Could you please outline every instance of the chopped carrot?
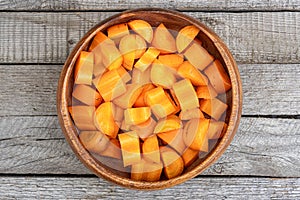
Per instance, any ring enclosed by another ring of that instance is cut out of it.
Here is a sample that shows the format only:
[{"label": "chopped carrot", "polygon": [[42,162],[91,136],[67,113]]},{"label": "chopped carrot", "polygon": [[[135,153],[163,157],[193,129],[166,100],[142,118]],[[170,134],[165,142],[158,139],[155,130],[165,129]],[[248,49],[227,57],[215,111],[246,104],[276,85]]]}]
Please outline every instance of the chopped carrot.
[{"label": "chopped carrot", "polygon": [[124,83],[126,83],[130,81],[131,79],[131,77],[127,70],[123,67],[122,66],[118,68],[117,71],[122,79]]},{"label": "chopped carrot", "polygon": [[153,31],[151,25],[147,22],[143,20],[135,20],[128,22],[129,27],[135,32],[145,39],[148,43],[151,43],[153,36]]},{"label": "chopped carrot", "polygon": [[165,118],[163,118],[158,121],[156,126],[154,130],[154,133],[159,133],[166,132],[179,129],[182,128],[182,124],[181,121],[178,116],[174,115],[170,115]]},{"label": "chopped carrot", "polygon": [[140,124],[147,121],[150,118],[151,114],[150,107],[141,107],[137,108],[129,108],[124,111],[124,115],[125,123],[129,125],[135,125]]},{"label": "chopped carrot", "polygon": [[120,96],[113,100],[114,103],[120,107],[124,109],[129,108],[133,107],[132,106],[136,101],[142,92],[143,91],[143,87],[139,84],[134,84],[135,83],[131,84],[127,84],[126,87],[126,92]]},{"label": "chopped carrot", "polygon": [[115,123],[114,118],[114,112],[113,103],[109,102],[104,102],[106,103],[102,103],[97,109],[95,113],[95,124],[98,129],[99,130],[105,134],[112,138],[116,138],[117,134],[119,130],[119,126]]},{"label": "chopped carrot", "polygon": [[134,67],[142,71],[142,72],[146,70],[152,63],[156,58],[159,55],[160,51],[152,47],[149,47],[147,50],[140,58],[135,64]]},{"label": "chopped carrot", "polygon": [[89,48],[89,51],[93,51],[94,49],[99,47],[100,44],[108,42],[109,43],[115,44],[114,43],[114,42],[103,33],[102,32],[98,32],[93,39],[91,44]]},{"label": "chopped carrot", "polygon": [[143,85],[151,83],[151,78],[150,80],[151,72],[151,68],[153,67],[149,67],[144,71],[142,71],[136,68],[133,68],[132,73],[132,83],[137,83]]},{"label": "chopped carrot", "polygon": [[118,69],[121,66],[123,62],[123,57],[117,48],[114,43],[109,42],[105,42],[100,44],[100,47],[99,47],[103,57],[103,63],[108,70]]},{"label": "chopped carrot", "polygon": [[85,84],[90,85],[92,84],[92,80],[94,63],[94,54],[91,52],[81,51],[76,63],[75,68],[74,76],[75,80],[74,79],[75,84]]},{"label": "chopped carrot", "polygon": [[165,176],[169,179],[179,176],[183,171],[184,167],[184,163],[181,157],[176,152],[176,151],[171,149],[171,148],[164,146],[165,147],[160,147],[161,158],[163,162],[164,166],[164,172]]},{"label": "chopped carrot", "polygon": [[171,147],[177,151],[180,155],[183,153],[186,148],[186,146],[183,140],[183,129],[176,129],[178,130],[174,130],[161,133],[158,133],[157,136]]},{"label": "chopped carrot", "polygon": [[165,66],[159,61],[157,59],[153,61],[151,71],[151,80],[153,84],[158,86],[162,86],[163,88],[170,89],[172,86],[176,81],[175,72],[176,74],[175,70],[169,68]]},{"label": "chopped carrot", "polygon": [[156,87],[154,85],[150,83],[151,84],[148,84],[144,85],[141,93],[137,99],[136,100],[133,106],[136,107],[143,107],[147,106],[144,100],[145,94],[148,91]]},{"label": "chopped carrot", "polygon": [[189,63],[191,62],[185,61],[178,67],[178,74],[185,78],[190,80],[194,86],[206,85],[208,84],[208,80],[206,76],[204,75],[193,66],[193,65]]},{"label": "chopped carrot", "polygon": [[219,60],[215,60],[212,64],[207,67],[204,72],[210,80],[211,84],[218,94],[223,93],[231,89],[231,82],[229,77],[224,68]]},{"label": "chopped carrot", "polygon": [[149,137],[149,136],[153,134],[154,129],[156,125],[156,122],[151,116],[147,121],[137,125],[134,125],[130,126],[130,130],[132,130],[136,131],[136,132],[141,139],[144,140]]},{"label": "chopped carrot", "polygon": [[191,42],[193,41],[200,31],[198,28],[193,25],[188,25],[190,26],[186,26],[179,31],[177,36],[176,39],[176,45],[178,52],[181,52],[188,47]]},{"label": "chopped carrot", "polygon": [[76,85],[72,93],[72,96],[83,103],[87,105],[89,105],[93,106],[98,107],[102,101],[102,97],[101,96],[96,90],[91,87],[87,85],[79,84],[81,85]]},{"label": "chopped carrot", "polygon": [[219,100],[220,99],[215,98],[213,99],[204,99],[200,101],[200,108],[203,112],[207,114],[216,120],[219,120],[222,115],[227,109],[228,105]]},{"label": "chopped carrot", "polygon": [[129,32],[128,27],[126,23],[122,23],[124,24],[119,24],[111,26],[107,29],[107,31],[108,37],[114,40],[116,40],[121,38],[126,35],[129,35]]},{"label": "chopped carrot", "polygon": [[77,128],[81,130],[92,130],[90,131],[97,130],[97,129],[94,124],[94,120],[95,106],[89,106],[83,105],[85,106],[80,105],[79,106],[75,106],[69,107],[69,111],[72,117]]},{"label": "chopped carrot", "polygon": [[199,98],[210,99],[217,97],[218,95],[214,88],[209,84],[206,86],[200,86],[196,88],[197,97]]},{"label": "chopped carrot", "polygon": [[199,152],[198,150],[194,150],[190,148],[187,148],[182,155],[182,158],[184,162],[184,166],[187,167],[189,166],[198,158]]},{"label": "chopped carrot", "polygon": [[177,51],[174,37],[172,35],[169,31],[164,25],[162,22],[156,29],[155,29],[153,38],[152,43],[153,46],[161,51],[161,53],[165,54],[168,53],[173,53]]},{"label": "chopped carrot", "polygon": [[173,85],[173,90],[179,102],[182,111],[183,110],[188,110],[193,109],[199,107],[199,104],[197,96],[192,84],[191,83],[188,79],[185,79],[178,82]]},{"label": "chopped carrot", "polygon": [[179,117],[182,120],[189,120],[195,118],[204,118],[204,116],[200,109],[198,108],[193,108],[195,109],[185,110],[180,112]]},{"label": "chopped carrot", "polygon": [[161,162],[160,157],[159,145],[158,140],[156,135],[152,135],[145,139],[143,144],[142,146],[143,158],[148,161],[152,162],[159,163]]},{"label": "chopped carrot", "polygon": [[160,62],[166,66],[171,68],[177,70],[178,67],[183,63],[184,59],[182,54],[167,54],[165,55],[159,55],[158,59]]},{"label": "chopped carrot", "polygon": [[81,131],[79,135],[80,140],[84,147],[88,150],[95,153],[99,153],[98,154],[105,150],[109,143],[109,138],[99,131]]},{"label": "chopped carrot", "polygon": [[120,159],[121,159],[121,149],[119,141],[117,139],[111,138],[106,149],[98,154],[100,154],[100,155],[113,158]]},{"label": "chopped carrot", "polygon": [[123,159],[123,163],[124,167],[134,164],[139,163],[141,160],[140,145],[139,138],[136,132],[135,131],[131,131],[131,132],[122,133],[118,135],[119,140],[120,142],[122,155]]},{"label": "chopped carrot", "polygon": [[224,126],[225,128],[227,127],[226,123],[221,121],[217,121],[211,120],[209,126],[207,133],[208,140],[209,139],[220,139],[218,138],[222,137]]},{"label": "chopped carrot", "polygon": [[146,181],[151,182],[158,181],[160,178],[163,167],[162,163],[157,163],[145,161],[143,158],[140,162],[131,166],[131,179],[138,181]]},{"label": "chopped carrot", "polygon": [[124,117],[124,109],[114,104],[112,107],[113,109],[113,117],[115,121],[118,125],[120,128],[120,123],[123,121]]}]

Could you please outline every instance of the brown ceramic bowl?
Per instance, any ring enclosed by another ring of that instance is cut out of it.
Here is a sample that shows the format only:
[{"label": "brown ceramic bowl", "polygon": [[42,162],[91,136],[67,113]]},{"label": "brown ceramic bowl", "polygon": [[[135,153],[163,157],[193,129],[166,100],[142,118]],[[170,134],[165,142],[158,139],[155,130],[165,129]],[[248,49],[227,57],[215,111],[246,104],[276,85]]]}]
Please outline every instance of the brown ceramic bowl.
[{"label": "brown ceramic bowl", "polygon": [[[197,20],[181,13],[169,10],[159,9],[139,9],[123,12],[113,16],[101,22],[87,32],[81,40],[77,44],[67,59],[62,70],[58,86],[57,97],[57,111],[61,127],[68,142],[79,159],[96,175],[119,185],[135,189],[140,189],[151,190],[167,188],[184,182],[198,175],[215,162],[223,153],[232,140],[237,130],[241,115],[242,103],[242,91],[240,78],[238,68],[229,50],[220,38],[211,30]],[[86,50],[92,38],[100,31],[104,31],[109,27],[116,24],[127,22],[134,19],[142,19],[148,22],[153,26],[157,26],[163,22],[167,27],[178,31],[184,26],[193,24],[201,30],[200,34],[204,47],[216,58],[220,60],[227,71],[231,80],[232,87],[231,96],[231,100],[229,108],[227,112],[227,122],[228,124],[226,132],[211,152],[202,160],[194,163],[193,167],[185,170],[183,174],[175,178],[168,180],[162,180],[155,182],[136,181],[126,178],[119,173],[110,169],[104,165],[96,161],[80,142],[76,128],[68,112],[68,106],[71,105],[73,85],[74,81],[73,76],[74,66],[77,58],[82,50]]]}]

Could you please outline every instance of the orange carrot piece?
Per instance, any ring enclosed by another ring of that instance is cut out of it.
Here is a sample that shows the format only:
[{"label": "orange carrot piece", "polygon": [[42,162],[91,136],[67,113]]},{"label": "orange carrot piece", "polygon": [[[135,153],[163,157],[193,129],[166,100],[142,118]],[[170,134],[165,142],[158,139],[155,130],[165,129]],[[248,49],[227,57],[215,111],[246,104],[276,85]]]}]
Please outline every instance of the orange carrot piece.
[{"label": "orange carrot piece", "polygon": [[108,143],[108,145],[105,150],[99,153],[100,155],[113,158],[120,159],[121,159],[121,149],[119,141],[116,139],[112,138]]},{"label": "orange carrot piece", "polygon": [[173,53],[177,51],[175,41],[175,39],[169,31],[164,25],[162,22],[156,29],[155,29],[153,38],[152,43],[153,46],[161,51],[161,53],[165,54],[168,53]]},{"label": "orange carrot piece", "polygon": [[149,162],[142,159],[140,162],[131,166],[131,179],[138,181],[146,181],[151,182],[158,181],[160,178],[162,172],[163,166],[161,162],[159,163]]},{"label": "orange carrot piece", "polygon": [[144,97],[146,92],[156,87],[154,85],[150,83],[151,84],[148,84],[144,85],[141,93],[137,99],[136,100],[133,106],[136,107],[144,107],[148,105],[145,104]]},{"label": "orange carrot piece", "polygon": [[73,91],[72,96],[83,103],[89,105],[93,106],[98,107],[102,101],[102,97],[101,96],[96,90],[91,87],[86,85],[80,84],[81,85],[76,85]]},{"label": "orange carrot piece", "polygon": [[147,161],[151,162],[160,163],[160,156],[159,145],[158,140],[156,135],[152,135],[145,139],[143,144],[142,146],[143,158]]},{"label": "orange carrot piece", "polygon": [[73,107],[69,107],[69,111],[74,121],[74,122],[78,129],[83,130],[92,130],[90,131],[97,130],[97,129],[94,124],[94,120],[95,106],[71,106]]},{"label": "orange carrot piece", "polygon": [[176,71],[163,65],[161,62],[156,59],[155,59],[152,64],[151,71],[151,80],[153,84],[158,86],[162,86],[163,88],[170,89],[175,82],[176,82],[176,78],[175,75]]},{"label": "orange carrot piece", "polygon": [[196,88],[197,97],[199,98],[210,99],[217,97],[218,94],[217,93],[213,87],[209,84],[206,86],[200,86]]},{"label": "orange carrot piece", "polygon": [[109,27],[107,30],[108,37],[114,40],[119,39],[126,35],[129,35],[129,32],[128,27],[126,23],[121,23],[123,24],[117,24]]},{"label": "orange carrot piece", "polygon": [[126,87],[126,92],[120,96],[113,100],[114,103],[120,107],[124,109],[129,108],[131,108],[138,98],[142,92],[143,91],[143,87],[139,84],[134,84],[134,83],[132,84],[127,84]]},{"label": "orange carrot piece", "polygon": [[149,137],[149,136],[153,134],[154,129],[156,125],[156,121],[151,117],[145,122],[137,125],[134,125],[130,126],[130,130],[132,130],[136,131],[136,132],[141,139],[144,140]]},{"label": "orange carrot piece", "polygon": [[179,66],[183,63],[184,60],[183,55],[179,54],[168,54],[164,55],[159,55],[158,59],[160,62],[166,66],[171,68],[177,70]]},{"label": "orange carrot piece", "polygon": [[190,148],[187,148],[182,155],[182,158],[184,162],[184,166],[187,167],[189,166],[198,158],[199,152],[198,150],[194,150]]},{"label": "orange carrot piece", "polygon": [[89,51],[92,51],[99,47],[100,44],[105,43],[110,43],[114,44],[114,42],[103,33],[102,32],[98,32],[93,39],[91,44],[89,48]]},{"label": "orange carrot piece", "polygon": [[165,176],[169,179],[179,176],[183,171],[184,167],[184,163],[181,157],[176,152],[176,151],[168,147],[164,146],[165,147],[160,147],[161,158],[163,162],[164,166],[164,172]]},{"label": "orange carrot piece", "polygon": [[165,118],[163,118],[158,121],[156,126],[154,130],[154,133],[159,133],[166,132],[179,129],[182,128],[182,124],[181,121],[178,116],[174,115],[170,115]]},{"label": "orange carrot piece", "polygon": [[219,120],[222,115],[227,109],[228,105],[219,100],[220,99],[215,98],[213,99],[204,99],[200,101],[200,109],[205,113],[212,117],[213,119],[218,120]]},{"label": "orange carrot piece", "polygon": [[183,129],[176,129],[178,130],[167,131],[169,132],[158,133],[157,136],[171,147],[177,151],[180,155],[183,153],[186,148],[186,146],[183,140]]},{"label": "orange carrot piece", "polygon": [[200,109],[198,108],[193,108],[195,109],[185,110],[180,112],[179,117],[182,120],[189,120],[195,118],[204,118],[204,116]]},{"label": "orange carrot piece", "polygon": [[151,43],[153,36],[153,31],[151,25],[147,22],[143,20],[135,20],[128,22],[129,27],[135,32],[145,39],[148,43]]},{"label": "orange carrot piece", "polygon": [[79,138],[84,147],[89,151],[96,153],[98,153],[98,154],[105,150],[108,145],[109,141],[109,138],[99,131],[81,131],[79,135]]},{"label": "orange carrot piece", "polygon": [[185,26],[184,28],[180,29],[176,38],[176,45],[178,52],[181,52],[189,46],[192,41],[193,41],[200,31],[198,28],[193,25],[188,25],[190,26]]},{"label": "orange carrot piece", "polygon": [[136,132],[134,131],[130,131],[132,132],[121,133],[123,134],[118,134],[118,137],[120,142],[122,155],[123,159],[123,163],[124,167],[134,164],[139,163],[141,160],[140,145],[139,138]]},{"label": "orange carrot piece", "polygon": [[206,76],[204,75],[193,66],[193,65],[189,63],[191,62],[185,61],[178,67],[178,74],[185,78],[190,80],[194,86],[206,85],[208,84],[208,80]]},{"label": "orange carrot piece", "polygon": [[138,108],[129,108],[124,111],[124,115],[125,123],[128,125],[135,125],[140,124],[147,121],[150,117],[151,116],[151,112],[150,107],[140,107]]},{"label": "orange carrot piece", "polygon": [[81,51],[79,56],[77,59],[75,67],[74,77],[75,81],[74,79],[75,84],[85,84],[90,85],[92,84],[92,80],[94,63],[94,54],[91,52]]},{"label": "orange carrot piece", "polygon": [[142,71],[142,72],[146,70],[152,63],[156,58],[159,55],[160,51],[152,47],[149,47],[147,50],[140,58],[135,64],[134,67]]}]

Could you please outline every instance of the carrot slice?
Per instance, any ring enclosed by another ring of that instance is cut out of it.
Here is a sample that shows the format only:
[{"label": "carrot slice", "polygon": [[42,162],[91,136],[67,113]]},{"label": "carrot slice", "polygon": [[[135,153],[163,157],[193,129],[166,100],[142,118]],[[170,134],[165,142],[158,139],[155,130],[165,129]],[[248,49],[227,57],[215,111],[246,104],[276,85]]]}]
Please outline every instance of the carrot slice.
[{"label": "carrot slice", "polygon": [[172,86],[176,81],[175,75],[173,74],[177,73],[173,70],[163,65],[160,61],[156,60],[154,60],[152,64],[151,73],[151,80],[154,85],[162,86],[163,88],[170,89]]},{"label": "carrot slice", "polygon": [[115,123],[114,118],[114,110],[113,106],[115,106],[110,102],[104,102],[106,103],[102,103],[97,109],[95,113],[95,124],[98,129],[105,134],[112,138],[116,138],[117,134],[119,130],[119,126]]},{"label": "carrot slice", "polygon": [[189,120],[195,118],[204,118],[204,116],[200,109],[198,108],[193,108],[195,109],[185,110],[180,112],[179,117],[182,120]]},{"label": "carrot slice", "polygon": [[159,120],[154,130],[154,133],[159,133],[166,132],[179,129],[182,128],[182,124],[181,121],[178,116],[174,115],[170,115],[166,117],[168,118],[163,118]]},{"label": "carrot slice", "polygon": [[141,162],[132,165],[131,168],[131,179],[139,181],[146,181],[151,182],[158,181],[160,178],[163,167],[162,163],[157,163],[145,161],[146,160],[142,159]]},{"label": "carrot slice", "polygon": [[185,51],[184,55],[191,64],[195,67],[200,70],[204,70],[209,64],[213,62],[214,58],[208,53],[206,49],[204,49],[201,45],[196,42],[192,42],[194,43]]},{"label": "carrot slice", "polygon": [[151,84],[148,84],[144,85],[141,93],[135,102],[133,106],[136,107],[143,107],[147,106],[144,100],[145,94],[148,91],[156,87],[154,85],[150,83]]},{"label": "carrot slice", "polygon": [[178,67],[178,74],[185,78],[190,80],[194,86],[206,85],[208,84],[208,80],[206,76],[204,75],[193,66],[193,65],[189,63],[191,62],[185,61]]},{"label": "carrot slice", "polygon": [[222,115],[227,109],[228,105],[219,100],[220,99],[215,98],[213,99],[204,99],[200,101],[200,108],[203,112],[207,114],[216,120],[219,120]]},{"label": "carrot slice", "polygon": [[123,122],[124,116],[124,109],[116,105],[114,105],[112,106],[113,110],[113,117],[117,125],[120,127],[122,120]]},{"label": "carrot slice", "polygon": [[102,32],[98,32],[93,39],[91,44],[89,48],[89,51],[93,51],[94,50],[100,46],[100,44],[105,43],[109,43],[114,44],[114,42],[103,33]]},{"label": "carrot slice", "polygon": [[148,161],[158,163],[162,162],[160,160],[160,156],[159,145],[158,140],[156,135],[152,135],[145,139],[143,144],[142,146],[143,158]]},{"label": "carrot slice", "polygon": [[199,98],[210,99],[217,97],[218,95],[214,88],[209,84],[206,86],[200,86],[196,88],[197,97]]},{"label": "carrot slice", "polygon": [[123,163],[124,167],[125,167],[129,165],[135,164],[141,161],[140,146],[139,138],[136,132],[134,131],[130,131],[132,132],[128,132],[120,134],[118,136],[120,142],[122,155],[123,159]]},{"label": "carrot slice", "polygon": [[151,72],[151,68],[153,67],[149,67],[144,71],[142,71],[136,68],[133,68],[132,73],[132,83],[137,83],[143,85],[150,83],[151,83],[151,78],[150,80]]},{"label": "carrot slice", "polygon": [[89,151],[96,153],[98,153],[98,154],[105,150],[108,145],[109,141],[109,138],[99,131],[83,131],[79,133],[79,138],[84,147]]},{"label": "carrot slice", "polygon": [[156,88],[155,88],[146,92],[144,98],[146,105],[150,106],[152,111],[157,118],[163,118],[175,112],[176,111],[176,107],[174,103],[175,102],[172,102],[170,98],[168,98],[165,92],[162,87],[158,87]]},{"label": "carrot slice", "polygon": [[129,32],[128,27],[126,23],[121,23],[123,24],[119,24],[111,26],[107,29],[107,31],[108,37],[114,40],[120,39],[121,38],[126,35],[129,35]]},{"label": "carrot slice", "polygon": [[182,64],[184,60],[183,55],[179,54],[168,54],[164,55],[159,55],[158,60],[163,64],[166,66],[171,68],[177,70],[178,67]]},{"label": "carrot slice", "polygon": [[139,84],[129,84],[127,85],[126,86],[126,92],[120,96],[113,100],[114,103],[120,107],[124,109],[129,108],[133,107],[132,106],[136,101],[138,97],[139,97],[143,90],[143,87]]},{"label": "carrot slice", "polygon": [[205,143],[207,139],[207,136],[206,136],[210,121],[209,119],[191,119],[185,126],[183,136],[185,144],[190,148],[200,151],[201,150],[205,150]]},{"label": "carrot slice", "polygon": [[122,79],[117,70],[112,70],[105,73],[101,76],[100,75],[99,79],[94,82],[95,85],[98,90],[103,98],[106,102],[110,101],[126,92],[125,84],[124,83]]},{"label": "carrot slice", "polygon": [[140,124],[147,121],[150,117],[151,116],[151,112],[149,107],[140,107],[138,108],[129,108],[124,111],[124,115],[125,123],[128,125],[135,125]]},{"label": "carrot slice", "polygon": [[151,117],[145,122],[137,125],[134,125],[130,126],[130,130],[132,130],[136,131],[136,132],[141,139],[144,140],[148,137],[153,134],[154,129],[156,125],[156,121]]},{"label": "carrot slice", "polygon": [[194,150],[190,148],[187,148],[182,155],[182,158],[184,162],[184,166],[187,167],[189,166],[198,158],[199,152],[198,150]]},{"label": "carrot slice", "polygon": [[193,109],[199,107],[199,104],[197,96],[195,91],[190,81],[191,80],[185,79],[178,82],[173,85],[173,90],[179,102],[182,111],[183,110],[188,110]]},{"label": "carrot slice", "polygon": [[147,50],[140,58],[135,64],[134,67],[142,71],[142,72],[146,70],[156,58],[159,55],[160,51],[155,48],[151,47],[150,46]]},{"label": "carrot slice", "polygon": [[69,111],[74,121],[74,122],[78,129],[83,130],[92,130],[90,131],[97,130],[97,129],[94,124],[94,120],[95,106],[71,106],[73,107],[69,107]]},{"label": "carrot slice", "polygon": [[176,151],[171,149],[171,148],[164,146],[165,147],[160,147],[161,158],[163,162],[164,166],[164,172],[165,176],[169,179],[179,176],[183,171],[184,167],[184,163],[182,159],[176,152]]},{"label": "carrot slice", "polygon": [[96,90],[91,87],[86,85],[80,84],[81,85],[76,85],[73,91],[72,96],[83,103],[89,105],[93,106],[98,107],[102,101],[102,97],[101,96]]},{"label": "carrot slice", "polygon": [[169,31],[164,25],[162,22],[156,29],[155,29],[153,38],[152,43],[153,46],[161,51],[161,53],[165,54],[168,53],[173,53],[177,51],[174,37],[172,35]]},{"label": "carrot slice", "polygon": [[128,22],[129,27],[135,32],[145,39],[148,43],[151,43],[153,36],[153,31],[151,25],[147,22],[143,20],[135,20]]},{"label": "carrot slice", "polygon": [[200,31],[198,28],[193,25],[188,25],[190,26],[186,26],[179,31],[177,36],[176,39],[176,45],[178,52],[181,52],[188,47],[191,42],[193,41]]},{"label": "carrot slice", "polygon": [[111,70],[119,68],[122,64],[123,62],[123,57],[119,51],[116,47],[114,43],[108,42],[102,42],[99,47],[103,57],[103,63],[108,70]]},{"label": "carrot slice", "polygon": [[112,138],[108,143],[108,145],[105,150],[99,153],[100,155],[113,158],[120,159],[121,159],[121,149],[119,141],[116,139]]},{"label": "carrot slice", "polygon": [[131,79],[131,77],[127,70],[123,67],[122,66],[118,68],[117,71],[119,74],[124,83],[126,83],[130,81]]},{"label": "carrot slice", "polygon": [[157,136],[171,147],[177,151],[180,155],[183,153],[186,148],[186,146],[183,140],[183,129],[176,129],[178,130],[167,131],[169,132],[158,133]]},{"label": "carrot slice", "polygon": [[81,51],[79,56],[77,59],[75,67],[74,77],[75,81],[74,79],[75,84],[85,84],[90,85],[92,84],[92,80],[94,63],[94,54],[91,52]]},{"label": "carrot slice", "polygon": [[218,94],[223,93],[231,89],[231,82],[229,77],[224,68],[219,60],[215,60],[212,64],[207,67],[204,72],[206,74],[210,81],[213,87],[217,92]]},{"label": "carrot slice", "polygon": [[220,139],[218,138],[222,137],[224,126],[225,128],[227,127],[226,123],[221,121],[217,121],[211,120],[209,126],[207,134],[208,139]]}]

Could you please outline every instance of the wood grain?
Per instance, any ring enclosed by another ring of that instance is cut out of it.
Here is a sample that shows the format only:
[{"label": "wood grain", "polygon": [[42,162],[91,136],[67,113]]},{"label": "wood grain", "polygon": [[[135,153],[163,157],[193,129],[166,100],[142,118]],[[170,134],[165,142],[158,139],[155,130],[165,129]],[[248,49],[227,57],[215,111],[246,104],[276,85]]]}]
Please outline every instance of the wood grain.
[{"label": "wood grain", "polygon": [[100,179],[96,178],[71,178],[49,177],[0,177],[0,197],[6,199],[163,199],[193,199],[245,199],[254,200],[259,199],[263,200],[268,199],[298,199],[300,195],[300,178],[282,178],[278,179],[264,178],[229,178],[215,177],[195,178],[175,187],[168,189],[156,191],[139,191],[124,189]]},{"label": "wood grain", "polygon": [[[242,118],[239,130],[230,146],[219,160],[202,174],[207,175],[227,175],[254,176],[287,177],[300,177],[300,139],[299,135],[300,129],[300,120],[294,119],[245,118]],[[4,117],[0,118],[0,173],[5,174],[87,174],[91,174],[78,160],[65,140],[58,123],[57,117]]]},{"label": "wood grain", "polygon": [[70,10],[74,11],[81,10],[97,10],[101,11],[110,10],[119,10],[139,8],[152,7],[167,8],[171,9],[199,11],[200,10],[205,11],[209,10],[220,11],[239,11],[252,10],[267,11],[290,10],[300,10],[300,5],[299,1],[295,0],[284,1],[276,0],[246,0],[230,1],[218,0],[214,1],[204,0],[178,0],[168,1],[154,0],[150,1],[144,0],[122,0],[104,0],[100,1],[94,0],[70,0],[64,1],[58,0],[48,1],[42,0],[38,1],[26,0],[16,0],[12,1],[6,0],[0,0],[0,9],[3,10],[62,10]]},{"label": "wood grain", "polygon": [[[300,64],[240,64],[239,68],[243,85],[244,98],[243,107],[243,115],[300,115],[300,91],[295,88],[300,88],[300,81],[299,77],[300,71]],[[0,90],[2,91],[0,97],[0,116],[39,115],[56,115],[56,92],[58,79],[62,66],[58,65],[0,65]]]},{"label": "wood grain", "polygon": [[[116,13],[114,12],[44,12],[40,13],[20,12],[1,12],[0,19],[0,62],[5,63],[63,63],[72,48],[81,37],[92,27],[102,20]],[[299,32],[300,28],[300,12],[239,12],[235,13],[225,12],[185,12],[189,15],[198,19],[206,24],[216,32],[228,45],[238,63],[299,63],[300,59],[300,36]]]}]

